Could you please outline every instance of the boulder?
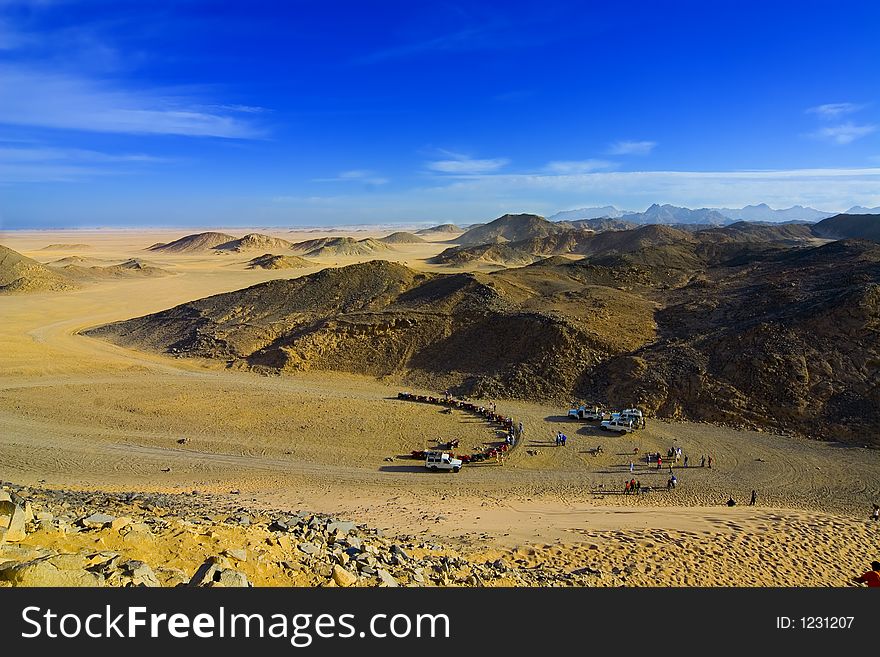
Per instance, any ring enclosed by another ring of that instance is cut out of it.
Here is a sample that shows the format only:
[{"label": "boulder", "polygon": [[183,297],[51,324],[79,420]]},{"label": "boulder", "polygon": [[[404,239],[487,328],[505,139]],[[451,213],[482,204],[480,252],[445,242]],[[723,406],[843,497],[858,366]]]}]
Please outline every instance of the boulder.
[{"label": "boulder", "polygon": [[398,587],[398,582],[387,570],[383,569],[377,569],[377,575],[379,579],[382,586],[389,587]]},{"label": "boulder", "polygon": [[341,587],[349,587],[356,583],[358,579],[356,575],[353,574],[338,564],[333,566],[332,573],[332,577],[336,584]]},{"label": "boulder", "polygon": [[391,553],[399,559],[403,561],[410,561],[411,557],[400,545],[394,544],[391,548]]},{"label": "boulder", "polygon": [[110,526],[116,519],[115,517],[102,513],[94,513],[79,520],[79,524],[83,527],[88,528],[102,528]]},{"label": "boulder", "polygon": [[11,501],[2,501],[0,504],[0,542],[17,542],[26,539],[26,525],[29,518],[29,515],[25,506]]},{"label": "boulder", "polygon": [[326,528],[327,533],[335,533],[338,535],[346,535],[355,529],[356,527],[355,523],[348,521],[331,521]]},{"label": "boulder", "polygon": [[75,555],[54,555],[40,558],[23,563],[10,562],[0,565],[0,581],[9,582],[12,586],[33,587],[95,587],[104,585],[105,579],[102,575],[85,570],[82,566],[83,560]]},{"label": "boulder", "polygon": [[319,547],[313,543],[307,542],[298,544],[298,549],[308,555],[313,555],[320,551]]},{"label": "boulder", "polygon": [[113,520],[110,524],[110,529],[117,531],[131,524],[132,523],[132,519],[128,517],[118,517]]},{"label": "boulder", "polygon": [[223,555],[242,562],[247,561],[247,551],[242,548],[231,548],[224,550]]},{"label": "boulder", "polygon": [[244,574],[231,568],[228,561],[223,557],[211,556],[199,567],[187,586],[194,587],[248,587],[252,585]]}]

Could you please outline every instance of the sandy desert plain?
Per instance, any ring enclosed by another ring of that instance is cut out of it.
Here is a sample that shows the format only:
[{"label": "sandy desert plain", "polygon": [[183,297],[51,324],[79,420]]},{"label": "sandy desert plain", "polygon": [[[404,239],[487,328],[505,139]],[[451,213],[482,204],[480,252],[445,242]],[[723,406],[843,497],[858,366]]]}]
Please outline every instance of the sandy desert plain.
[{"label": "sandy desert plain", "polygon": [[[621,438],[565,419],[565,407],[497,399],[498,410],[524,422],[525,438],[504,462],[465,466],[459,474],[426,472],[417,462],[399,457],[430,445],[431,438],[459,438],[463,446],[476,446],[493,438],[492,428],[472,417],[395,399],[402,386],[393,380],[321,371],[266,376],[250,371],[227,369],[222,362],[174,357],[121,347],[80,333],[87,328],[163,310],[181,303],[279,278],[289,278],[379,257],[425,271],[452,271],[426,262],[448,246],[440,241],[394,245],[381,255],[318,258],[312,268],[270,270],[245,268],[254,253],[186,254],[147,252],[144,248],[196,230],[105,230],[0,232],[0,243],[42,263],[74,255],[108,263],[140,258],[171,273],[167,276],[102,280],[76,290],[0,296],[0,480],[37,488],[94,491],[142,491],[189,494],[194,490],[255,509],[300,509],[332,514],[400,535],[445,545],[474,561],[504,559],[516,567],[576,570],[588,562],[627,572],[629,585],[844,586],[880,554],[880,526],[868,520],[872,502],[880,498],[880,450],[696,423],[649,420],[644,430]],[[633,476],[656,490],[640,497],[621,494],[633,450],[665,452],[671,445],[681,445],[694,465],[702,454],[713,454],[713,468],[676,468],[680,487],[666,491],[667,473],[637,462]],[[290,241],[315,239],[320,233],[258,229]],[[555,448],[552,437],[560,429],[570,436],[567,447]],[[747,506],[751,489],[758,491],[758,505]],[[350,232],[359,239],[389,232]],[[739,502],[734,508],[724,505],[730,495]],[[190,565],[200,563],[204,554],[193,554]],[[47,251],[47,244],[72,245]]]}]

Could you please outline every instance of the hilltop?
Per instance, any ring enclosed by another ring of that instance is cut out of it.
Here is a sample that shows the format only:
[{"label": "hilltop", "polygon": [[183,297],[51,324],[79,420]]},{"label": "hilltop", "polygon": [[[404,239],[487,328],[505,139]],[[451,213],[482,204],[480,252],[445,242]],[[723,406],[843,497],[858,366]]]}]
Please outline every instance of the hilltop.
[{"label": "hilltop", "polygon": [[832,239],[843,239],[850,238],[871,240],[875,242],[880,242],[880,214],[840,214],[820,221],[811,228],[816,236]]},{"label": "hilltop", "polygon": [[107,266],[85,266],[81,264],[65,264],[60,266],[61,271],[71,279],[83,282],[93,282],[110,278],[131,278],[158,277],[170,275],[168,271],[152,264],[138,259],[130,259],[121,263]]},{"label": "hilltop", "polygon": [[257,251],[265,252],[275,250],[283,250],[290,249],[294,244],[286,240],[258,233],[251,233],[239,239],[234,239],[211,248],[215,250],[220,251],[232,251],[236,252]]},{"label": "hilltop", "polygon": [[458,244],[467,246],[503,242],[511,242],[544,237],[559,232],[565,231],[569,227],[551,222],[541,216],[530,214],[506,214],[489,223],[472,228],[454,240]]},{"label": "hilltop", "polygon": [[193,252],[195,253],[209,251],[221,245],[232,242],[236,240],[234,236],[223,233],[215,232],[206,232],[188,235],[168,243],[161,243],[155,244],[147,248],[147,250],[168,253],[186,253]]},{"label": "hilltop", "polygon": [[303,258],[297,256],[281,255],[275,255],[267,253],[252,259],[248,262],[248,268],[253,269],[259,268],[262,269],[281,269],[302,268],[315,266],[315,263],[309,261]]},{"label": "hilltop", "polygon": [[486,244],[469,247],[450,247],[431,259],[431,263],[457,266],[479,263],[508,266],[519,266],[533,263],[540,258],[527,251],[505,244]]},{"label": "hilltop", "polygon": [[463,232],[463,229],[454,224],[448,223],[423,229],[416,231],[416,234],[430,237],[437,236],[444,236],[449,233],[459,233]]},{"label": "hilltop", "polygon": [[53,243],[55,244],[50,244],[42,248],[43,251],[69,251],[86,250],[92,248],[90,245],[81,243],[74,243],[70,244],[66,243]]},{"label": "hilltop", "polygon": [[13,293],[24,293],[48,291],[60,291],[73,289],[77,287],[76,283],[59,273],[11,249],[0,245],[0,294]]},{"label": "hilltop", "polygon": [[421,238],[417,235],[409,232],[399,231],[379,239],[378,241],[387,244],[412,244],[425,243],[425,240]]},{"label": "hilltop", "polygon": [[360,240],[349,237],[327,237],[295,243],[291,246],[291,250],[301,253],[309,257],[334,256],[348,256],[369,255],[379,251],[384,251],[390,248],[385,244],[372,238],[367,238]]}]

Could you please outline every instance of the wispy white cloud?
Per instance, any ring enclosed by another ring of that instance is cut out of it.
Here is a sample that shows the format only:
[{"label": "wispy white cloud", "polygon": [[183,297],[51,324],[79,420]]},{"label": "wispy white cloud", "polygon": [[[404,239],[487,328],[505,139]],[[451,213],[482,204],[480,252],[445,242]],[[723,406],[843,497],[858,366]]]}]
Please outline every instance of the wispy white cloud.
[{"label": "wispy white cloud", "polygon": [[75,182],[100,176],[119,175],[144,171],[144,167],[167,163],[172,160],[139,153],[111,153],[82,149],[52,147],[23,141],[0,140],[0,184],[8,185],[18,183],[63,182]]},{"label": "wispy white cloud", "polygon": [[491,40],[482,38],[489,30],[484,27],[469,27],[433,37],[409,42],[373,51],[356,58],[355,63],[368,64],[435,51],[463,51],[491,47]]},{"label": "wispy white cloud", "polygon": [[167,162],[167,159],[143,154],[114,154],[82,149],[74,149],[38,146],[26,147],[17,147],[3,146],[0,141],[0,163],[37,162],[81,162],[104,163],[156,163]]},{"label": "wispy white cloud", "polygon": [[812,134],[814,137],[832,142],[836,144],[844,145],[866,136],[876,131],[878,126],[871,124],[858,125],[851,122],[822,128]]},{"label": "wispy white cloud", "polygon": [[348,170],[339,173],[336,177],[316,178],[312,182],[358,182],[373,185],[382,185],[387,184],[390,180],[377,174],[377,173],[371,170]]},{"label": "wispy white cloud", "polygon": [[863,104],[859,104],[846,102],[844,103],[830,103],[808,108],[805,112],[815,114],[824,119],[836,119],[844,115],[850,114],[859,111],[866,106]]},{"label": "wispy white cloud", "polygon": [[509,160],[505,158],[483,159],[475,159],[468,155],[445,150],[441,150],[437,152],[446,157],[443,159],[426,162],[426,168],[432,171],[445,174],[460,175],[471,175],[495,172],[508,164]]},{"label": "wispy white cloud", "polygon": [[547,164],[545,168],[549,173],[564,174],[572,174],[587,173],[599,170],[613,168],[616,164],[607,160],[595,159],[586,159],[588,160],[570,161],[552,161]]},{"label": "wispy white cloud", "polygon": [[0,67],[0,89],[15,91],[0,94],[0,123],[5,124],[99,132],[135,134],[161,134],[241,139],[258,138],[264,133],[257,125],[227,111],[211,110],[184,97],[146,91],[135,91],[115,84],[65,74],[49,73],[11,66]]},{"label": "wispy white cloud", "polygon": [[608,153],[614,155],[645,155],[650,154],[657,145],[656,141],[641,140],[643,141],[619,141],[614,143],[609,146]]}]

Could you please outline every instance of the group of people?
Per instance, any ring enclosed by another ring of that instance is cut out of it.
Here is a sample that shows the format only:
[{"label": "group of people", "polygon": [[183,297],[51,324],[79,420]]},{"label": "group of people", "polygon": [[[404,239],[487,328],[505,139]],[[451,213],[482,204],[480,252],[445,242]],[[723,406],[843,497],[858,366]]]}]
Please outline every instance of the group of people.
[{"label": "group of people", "polygon": [[[751,498],[750,496],[749,506],[755,506],[757,501],[757,492],[753,489],[751,492]],[[737,505],[735,500],[731,495],[726,503],[730,507]]]},{"label": "group of people", "polygon": [[[398,392],[397,399],[442,405],[446,407],[445,412],[451,413],[455,408],[484,417],[489,422],[501,425],[504,432],[504,443],[493,447],[480,454],[458,456],[468,462],[472,460],[478,461],[490,457],[496,457],[500,459],[500,452],[512,448],[524,435],[524,426],[522,421],[516,423],[513,418],[498,413],[496,404],[493,400],[486,406],[476,404],[454,398],[449,390],[445,390],[442,398],[405,392]],[[459,440],[454,440],[456,448]]]},{"label": "group of people", "polygon": [[555,442],[556,446],[565,446],[567,441],[567,436],[561,432],[556,432]]},{"label": "group of people", "polygon": [[632,479],[625,482],[624,490],[624,494],[637,494],[641,492],[641,485],[640,480]]}]

